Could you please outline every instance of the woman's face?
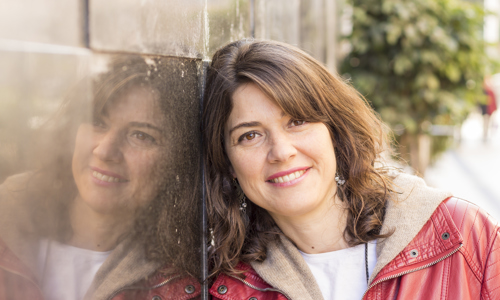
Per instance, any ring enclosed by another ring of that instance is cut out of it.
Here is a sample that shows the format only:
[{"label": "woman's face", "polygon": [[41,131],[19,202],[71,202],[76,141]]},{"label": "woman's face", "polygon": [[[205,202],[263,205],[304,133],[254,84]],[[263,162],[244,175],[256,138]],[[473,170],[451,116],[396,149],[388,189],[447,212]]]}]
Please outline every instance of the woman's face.
[{"label": "woman's face", "polygon": [[103,214],[132,212],[148,203],[158,194],[160,178],[158,171],[162,164],[162,156],[165,143],[163,120],[157,97],[154,93],[142,87],[131,87],[122,92],[113,100],[107,103],[102,116],[98,117],[91,123],[83,123],[78,129],[72,163],[72,171],[79,194],[79,198],[94,211]]},{"label": "woman's face", "polygon": [[249,200],[268,211],[275,220],[282,217],[289,218],[301,217],[323,212],[332,205],[336,190],[335,174],[337,169],[333,144],[328,128],[322,123],[312,123],[291,119],[253,83],[240,86],[233,95],[233,108],[225,128],[225,149],[231,163],[232,173],[237,179]]}]

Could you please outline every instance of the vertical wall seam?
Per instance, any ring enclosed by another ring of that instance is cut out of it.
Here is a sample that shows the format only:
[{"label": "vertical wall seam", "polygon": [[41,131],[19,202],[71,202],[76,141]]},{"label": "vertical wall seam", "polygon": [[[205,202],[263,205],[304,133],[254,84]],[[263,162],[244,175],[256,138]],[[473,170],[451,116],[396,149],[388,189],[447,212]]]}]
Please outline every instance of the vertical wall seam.
[{"label": "vertical wall seam", "polygon": [[255,38],[255,0],[250,0],[250,36],[251,38]]},{"label": "vertical wall seam", "polygon": [[[208,300],[208,262],[207,256],[208,254],[208,227],[206,205],[206,188],[204,156],[203,137],[203,132],[201,135],[200,159],[201,185],[202,190],[201,205],[201,220],[202,224],[201,251],[201,300]],[[203,107],[207,73],[208,67],[210,62],[206,60],[202,60],[201,66],[200,81],[200,117],[201,121],[200,123],[201,133],[204,130],[202,117],[203,113]]]},{"label": "vertical wall seam", "polygon": [[82,23],[83,41],[84,47],[91,49],[90,48],[90,36],[89,9],[89,1],[91,0],[83,0],[82,3]]}]

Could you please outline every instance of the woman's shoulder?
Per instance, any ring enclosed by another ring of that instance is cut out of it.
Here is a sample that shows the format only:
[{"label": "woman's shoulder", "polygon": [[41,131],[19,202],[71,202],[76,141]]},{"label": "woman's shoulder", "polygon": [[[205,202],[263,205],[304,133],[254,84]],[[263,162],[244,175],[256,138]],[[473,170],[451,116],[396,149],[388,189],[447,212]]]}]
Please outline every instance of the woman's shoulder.
[{"label": "woman's shoulder", "polygon": [[19,174],[8,177],[0,186],[0,220],[1,228],[6,228],[4,223],[12,224],[12,222],[17,223],[17,220],[23,219],[23,221],[27,221],[30,217],[29,211],[33,209],[33,204],[29,197],[29,184],[33,174],[33,172],[27,172],[25,173]]},{"label": "woman's shoulder", "polygon": [[455,197],[449,197],[442,205],[453,221],[463,240],[463,247],[462,251],[472,258],[474,257],[480,261],[485,261],[492,251],[497,251],[500,258],[500,249],[492,249],[494,244],[500,245],[500,223],[496,220],[483,209],[477,205],[466,200]]},{"label": "woman's shoulder", "polygon": [[0,186],[0,215],[5,214],[12,215],[16,212],[19,213],[29,211],[27,210],[32,209],[33,201],[30,201],[30,185],[34,176],[35,172],[25,172],[7,177],[4,182]]},{"label": "woman's shoulder", "polygon": [[31,178],[32,178],[34,174],[35,173],[31,171],[13,175],[6,178],[3,183],[0,184],[0,191],[6,193],[13,193],[25,191],[27,187]]},{"label": "woman's shoulder", "polygon": [[446,207],[447,211],[462,235],[465,239],[467,235],[470,236],[470,232],[474,230],[479,230],[488,240],[493,237],[494,234],[500,230],[500,223],[496,220],[487,212],[476,204],[472,202],[456,197],[450,197],[442,203],[442,206]]},{"label": "woman's shoulder", "polygon": [[[483,209],[471,202],[455,197],[450,197],[440,206],[441,210],[444,215],[448,214],[461,238],[461,247],[459,251],[467,262],[467,264],[476,277],[482,284],[482,292],[489,294],[491,299],[498,297],[491,294],[491,292],[500,290],[500,283],[497,279],[500,272],[500,223],[496,220]],[[440,236],[444,239],[448,236]]]}]

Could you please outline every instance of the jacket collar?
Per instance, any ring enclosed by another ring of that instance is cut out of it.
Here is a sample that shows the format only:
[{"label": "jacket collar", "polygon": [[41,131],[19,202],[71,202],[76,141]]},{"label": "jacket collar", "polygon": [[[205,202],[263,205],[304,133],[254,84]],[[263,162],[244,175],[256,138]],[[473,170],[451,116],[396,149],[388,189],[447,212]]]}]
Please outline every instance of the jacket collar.
[{"label": "jacket collar", "polygon": [[400,173],[394,181],[395,187],[399,194],[396,194],[395,199],[388,201],[385,219],[380,233],[387,233],[394,230],[393,234],[385,239],[381,239],[377,241],[377,262],[373,272],[370,277],[370,283],[380,271],[385,266],[391,261],[414,239],[442,201],[451,196],[451,193],[439,190],[426,186],[424,180],[418,177]]},{"label": "jacket collar", "polygon": [[463,238],[448,210],[447,206],[450,201],[453,203],[456,199],[448,198],[452,200],[447,200],[439,205],[430,218],[416,236],[393,260],[383,267],[381,271],[373,279],[372,283],[382,281],[386,278],[400,274],[415,271],[432,265],[444,259],[459,250],[462,246]]},{"label": "jacket collar", "polygon": [[[388,202],[386,214],[381,232],[385,233],[395,230],[391,236],[377,241],[377,262],[374,270],[370,277],[370,284],[380,270],[395,258],[415,237],[442,201],[451,196],[450,192],[444,192],[428,187],[422,179],[415,176],[399,173],[393,181],[396,192]],[[290,240],[283,236],[279,241],[268,246],[267,259],[262,262],[251,262],[252,266],[259,275],[272,286],[286,294],[289,298],[310,300],[323,299],[321,292],[309,268],[296,248]]]},{"label": "jacket collar", "polygon": [[161,267],[161,263],[147,260],[144,251],[143,245],[139,243],[134,243],[131,239],[127,239],[119,244],[105,261],[96,274],[90,287],[85,295],[84,300],[101,300],[109,299],[119,291],[147,277],[152,274]]}]

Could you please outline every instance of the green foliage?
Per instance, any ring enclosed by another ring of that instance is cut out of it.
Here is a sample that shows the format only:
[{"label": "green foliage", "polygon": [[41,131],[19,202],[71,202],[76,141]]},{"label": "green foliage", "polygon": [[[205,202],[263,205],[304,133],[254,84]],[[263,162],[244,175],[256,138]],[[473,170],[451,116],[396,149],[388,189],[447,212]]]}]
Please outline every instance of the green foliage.
[{"label": "green foliage", "polygon": [[452,125],[461,123],[478,102],[484,102],[482,87],[485,66],[488,62],[484,49],[485,45],[482,38],[484,11],[479,5],[459,0],[353,0],[353,30],[348,39],[353,49],[342,64],[341,72],[352,79],[353,84],[371,103],[385,121],[395,128],[403,128],[407,134],[427,133],[429,123]]}]

